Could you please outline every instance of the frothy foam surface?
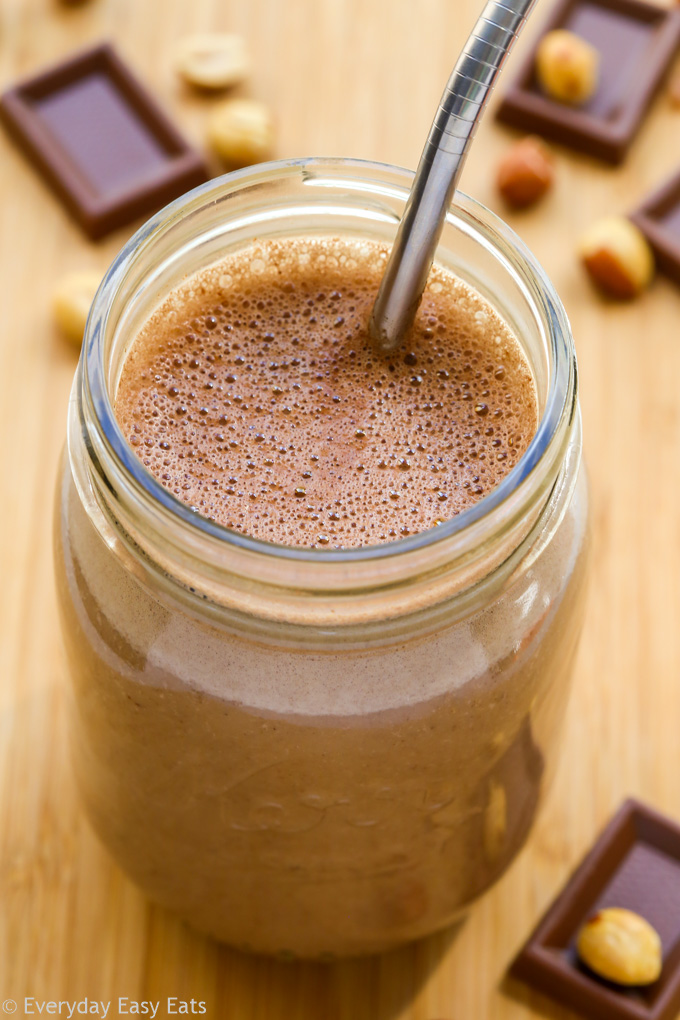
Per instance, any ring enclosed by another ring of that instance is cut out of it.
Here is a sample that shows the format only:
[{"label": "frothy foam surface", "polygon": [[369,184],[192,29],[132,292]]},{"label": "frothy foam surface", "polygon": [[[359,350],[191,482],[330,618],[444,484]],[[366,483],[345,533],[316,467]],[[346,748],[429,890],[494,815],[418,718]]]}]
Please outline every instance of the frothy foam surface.
[{"label": "frothy foam surface", "polygon": [[480,501],[517,463],[537,428],[537,400],[530,369],[515,336],[483,297],[441,266],[433,269],[414,327],[402,349],[388,361],[373,354],[366,328],[389,249],[375,241],[309,238],[261,242],[230,256],[186,281],[162,303],[136,338],[121,373],[115,411],[125,435],[146,467],[178,498],[220,524],[261,539],[299,546],[346,547],[385,542],[429,528]]}]

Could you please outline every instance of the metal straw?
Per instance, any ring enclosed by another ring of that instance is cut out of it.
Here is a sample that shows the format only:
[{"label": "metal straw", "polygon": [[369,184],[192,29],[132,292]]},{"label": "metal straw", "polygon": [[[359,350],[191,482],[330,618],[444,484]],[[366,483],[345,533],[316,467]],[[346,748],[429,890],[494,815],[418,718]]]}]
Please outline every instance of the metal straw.
[{"label": "metal straw", "polygon": [[428,137],[371,316],[370,333],[376,348],[386,355],[395,350],[412,324],[426,283],[446,216],[476,128],[502,63],[522,28],[535,0],[490,0],[476,24],[457,62],[446,87]]}]

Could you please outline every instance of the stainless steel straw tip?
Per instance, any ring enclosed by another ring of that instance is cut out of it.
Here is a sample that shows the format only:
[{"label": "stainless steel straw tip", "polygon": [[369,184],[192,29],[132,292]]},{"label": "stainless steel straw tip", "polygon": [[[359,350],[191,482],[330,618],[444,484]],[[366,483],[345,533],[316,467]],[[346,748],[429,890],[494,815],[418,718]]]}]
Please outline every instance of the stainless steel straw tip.
[{"label": "stainless steel straw tip", "polygon": [[458,60],[447,84],[425,145],[373,310],[369,328],[371,338],[377,350],[386,355],[397,349],[413,323],[427,280],[444,223],[473,136],[500,69],[536,0],[490,0],[485,7]]}]

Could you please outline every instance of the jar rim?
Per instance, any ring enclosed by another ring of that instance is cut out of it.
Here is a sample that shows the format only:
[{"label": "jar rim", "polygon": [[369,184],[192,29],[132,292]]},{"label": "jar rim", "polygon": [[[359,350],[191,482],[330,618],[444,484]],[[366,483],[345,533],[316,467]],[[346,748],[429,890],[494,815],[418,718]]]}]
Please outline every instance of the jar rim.
[{"label": "jar rim", "polygon": [[457,191],[446,218],[454,224],[456,216],[475,222],[522,280],[542,314],[550,346],[551,362],[547,399],[537,430],[520,460],[496,487],[478,502],[446,522],[424,531],[383,543],[336,549],[323,549],[284,545],[243,534],[208,519],[170,493],[141,462],[127,441],[117,421],[107,381],[105,336],[109,306],[142,245],[147,248],[165,228],[192,209],[223,193],[282,177],[327,174],[356,177],[363,190],[407,196],[414,176],[412,171],[380,162],[346,158],[314,157],[270,162],[231,172],[201,185],[167,205],[141,227],[120,250],[103,279],[91,307],[83,341],[77,388],[81,426],[87,437],[93,424],[97,431],[97,455],[106,476],[108,466],[175,523],[189,528],[192,536],[218,542],[247,554],[286,562],[325,564],[377,563],[390,557],[416,554],[460,540],[489,526],[511,497],[524,489],[533,489],[537,466],[558,461],[559,428],[573,419],[577,400],[576,361],[568,318],[552,282],[525,244],[500,217],[464,193]]}]

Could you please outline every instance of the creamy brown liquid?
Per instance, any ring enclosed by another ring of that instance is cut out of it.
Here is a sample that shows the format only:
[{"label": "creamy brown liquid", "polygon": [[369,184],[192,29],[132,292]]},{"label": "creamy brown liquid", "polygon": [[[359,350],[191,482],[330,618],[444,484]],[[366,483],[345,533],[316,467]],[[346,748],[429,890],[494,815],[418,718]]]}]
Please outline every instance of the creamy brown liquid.
[{"label": "creamy brown liquid", "polygon": [[435,269],[414,326],[402,350],[389,361],[374,355],[366,329],[388,249],[377,243],[332,239],[267,242],[223,260],[175,291],[146,324],[125,362],[115,408],[123,431],[144,463],[175,496],[227,527],[282,544],[347,547],[387,541],[429,528],[480,501],[514,467],[536,430],[536,394],[528,362],[506,324],[478,293],[442,268]]},{"label": "creamy brown liquid", "polygon": [[[315,957],[386,950],[449,923],[504,871],[525,840],[553,766],[582,609],[586,500],[582,479],[572,495],[556,487],[525,561],[504,581],[490,581],[463,610],[455,600],[439,601],[435,583],[404,593],[404,605],[357,596],[353,624],[340,616],[316,624],[312,602],[285,590],[270,597],[272,620],[251,609],[243,587],[227,591],[224,606],[204,591],[200,571],[189,591],[164,576],[74,482],[67,462],[61,488],[57,552],[59,596],[74,688],[72,730],[76,769],[90,820],[120,863],[149,894],[204,931],[244,949]],[[134,342],[119,384],[116,413],[135,450],[169,490],[215,520],[258,537],[308,545],[354,545],[392,539],[459,512],[482,498],[516,462],[536,428],[536,398],[529,368],[512,333],[481,297],[443,269],[434,269],[409,343],[391,363],[371,356],[365,327],[384,264],[384,250],[372,242],[305,240],[258,244],[189,279],[164,301]],[[362,627],[361,611],[374,620],[384,603],[383,628]]]}]

